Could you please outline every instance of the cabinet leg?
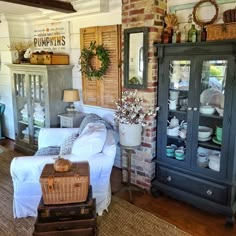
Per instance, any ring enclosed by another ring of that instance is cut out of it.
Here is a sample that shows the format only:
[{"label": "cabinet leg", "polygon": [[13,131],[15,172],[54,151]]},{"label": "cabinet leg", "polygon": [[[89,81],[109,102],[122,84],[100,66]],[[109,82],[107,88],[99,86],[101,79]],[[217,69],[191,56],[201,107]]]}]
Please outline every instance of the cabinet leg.
[{"label": "cabinet leg", "polygon": [[231,216],[227,217],[226,220],[225,227],[230,228],[234,226],[235,218],[234,216],[229,217]]},{"label": "cabinet leg", "polygon": [[155,186],[151,186],[151,190],[150,188],[151,193],[154,197],[158,198],[161,194],[160,190],[158,190]]}]

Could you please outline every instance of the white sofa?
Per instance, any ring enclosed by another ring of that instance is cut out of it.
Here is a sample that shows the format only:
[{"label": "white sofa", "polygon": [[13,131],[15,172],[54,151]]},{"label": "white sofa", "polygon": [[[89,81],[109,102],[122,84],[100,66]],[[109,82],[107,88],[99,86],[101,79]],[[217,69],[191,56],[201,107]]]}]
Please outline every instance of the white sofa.
[{"label": "white sofa", "polygon": [[[86,127],[75,141],[72,148],[72,154],[63,155],[63,157],[68,159],[73,162],[88,161],[90,168],[90,184],[92,185],[93,197],[96,198],[96,210],[98,215],[102,215],[103,211],[108,209],[111,199],[110,177],[116,153],[116,145],[112,131],[106,128],[104,124],[100,124],[105,131],[102,135],[105,134],[104,143],[99,139],[101,134],[96,135],[96,129],[91,130],[84,135],[84,131],[86,130],[87,126]],[[42,170],[46,163],[53,163],[58,156],[59,155],[48,155],[46,156],[26,156],[16,157],[12,160],[10,168],[13,184],[14,191],[13,202],[13,213],[15,218],[18,218],[30,216],[37,216],[37,208],[42,194],[41,191],[41,186],[39,181]],[[44,128],[40,130],[38,143],[39,149],[51,146],[60,146],[68,135],[79,131],[79,128]],[[99,153],[95,145],[98,141],[102,148],[102,149]],[[87,124],[92,127],[96,123],[91,123]],[[90,134],[95,135],[95,138],[91,138]],[[75,142],[79,140],[78,144]]]}]

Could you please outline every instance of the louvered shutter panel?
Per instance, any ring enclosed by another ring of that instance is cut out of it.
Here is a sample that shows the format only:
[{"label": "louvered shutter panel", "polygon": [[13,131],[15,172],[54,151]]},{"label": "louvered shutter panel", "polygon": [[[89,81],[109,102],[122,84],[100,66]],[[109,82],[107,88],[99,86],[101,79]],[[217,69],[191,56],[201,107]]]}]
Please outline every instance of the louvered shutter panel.
[{"label": "louvered shutter panel", "polygon": [[[82,82],[83,96],[83,100],[84,104],[99,106],[99,85],[97,80],[88,80],[86,76],[83,73],[82,76]],[[98,42],[98,40],[97,27],[88,27],[90,28],[86,28],[80,29],[80,41],[81,51],[83,48],[87,48],[89,47],[91,42],[94,41]],[[96,65],[96,60],[94,57],[91,61],[91,64],[95,69]]]},{"label": "louvered shutter panel", "polygon": [[[120,96],[121,90],[121,70],[120,66],[121,58],[121,25],[115,25],[113,26],[109,26],[95,27],[85,28],[80,30],[81,38],[81,49],[84,47],[89,47],[91,41],[96,41],[96,44],[99,45],[103,44],[104,46],[109,52],[111,62],[108,69],[107,73],[104,75],[102,80],[96,80],[90,81],[82,74],[83,84],[83,98],[85,104],[99,106],[109,108],[115,108],[114,101]],[[100,60],[92,60],[92,65],[96,68],[100,67]]]},{"label": "louvered shutter panel", "polygon": [[115,106],[114,102],[119,96],[121,89],[121,84],[120,79],[121,77],[120,72],[121,74],[120,62],[121,60],[120,55],[121,55],[120,51],[121,47],[120,42],[121,44],[120,31],[120,26],[116,25],[112,26],[106,26],[98,28],[99,34],[99,38],[100,44],[103,44],[105,48],[109,51],[110,59],[111,63],[110,64],[107,72],[104,76],[102,81],[100,81],[101,106],[103,107],[110,108],[115,108]]}]

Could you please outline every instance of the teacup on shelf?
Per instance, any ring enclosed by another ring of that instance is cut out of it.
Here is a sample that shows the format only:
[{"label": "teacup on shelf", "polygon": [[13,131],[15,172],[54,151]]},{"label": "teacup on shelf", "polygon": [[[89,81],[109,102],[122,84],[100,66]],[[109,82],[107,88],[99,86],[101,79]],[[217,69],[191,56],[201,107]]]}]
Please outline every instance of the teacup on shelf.
[{"label": "teacup on shelf", "polygon": [[185,154],[184,150],[177,149],[176,151],[175,149],[175,158],[178,160],[184,160],[184,154]]}]

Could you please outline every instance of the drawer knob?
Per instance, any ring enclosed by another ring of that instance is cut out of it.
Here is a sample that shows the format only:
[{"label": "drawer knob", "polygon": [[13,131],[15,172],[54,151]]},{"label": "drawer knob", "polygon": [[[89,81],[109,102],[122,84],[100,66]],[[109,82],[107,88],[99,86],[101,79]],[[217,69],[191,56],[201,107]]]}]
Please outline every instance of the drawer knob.
[{"label": "drawer knob", "polygon": [[172,177],[170,176],[169,177],[168,175],[167,180],[169,183],[172,179]]},{"label": "drawer knob", "polygon": [[212,193],[212,190],[209,189],[206,191],[207,195],[210,195],[208,196],[212,195],[213,191]]}]

